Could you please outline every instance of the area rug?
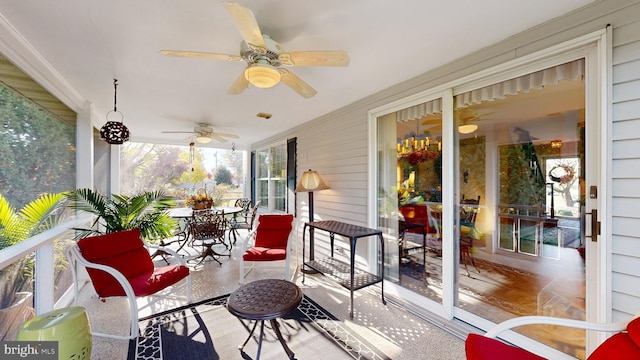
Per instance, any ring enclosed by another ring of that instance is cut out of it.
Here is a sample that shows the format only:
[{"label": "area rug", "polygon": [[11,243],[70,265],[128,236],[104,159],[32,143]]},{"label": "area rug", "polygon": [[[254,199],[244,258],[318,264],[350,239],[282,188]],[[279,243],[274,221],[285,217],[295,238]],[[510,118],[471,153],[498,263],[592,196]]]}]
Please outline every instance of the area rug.
[{"label": "area rug", "polygon": [[[227,295],[218,297],[144,318],[139,321],[141,335],[136,339],[130,341],[128,360],[147,359],[168,359],[172,360],[191,359],[255,359],[258,346],[259,328],[255,331],[242,352],[237,348],[247,337],[254,323],[246,320],[242,320],[229,313],[226,307]],[[284,318],[278,320],[284,338],[297,359],[389,359],[385,355],[380,353],[364,339],[343,326],[341,322],[312,300],[305,296],[297,310]],[[265,322],[264,337],[260,355],[260,359],[287,359],[286,354],[270,326],[269,322]]]}]

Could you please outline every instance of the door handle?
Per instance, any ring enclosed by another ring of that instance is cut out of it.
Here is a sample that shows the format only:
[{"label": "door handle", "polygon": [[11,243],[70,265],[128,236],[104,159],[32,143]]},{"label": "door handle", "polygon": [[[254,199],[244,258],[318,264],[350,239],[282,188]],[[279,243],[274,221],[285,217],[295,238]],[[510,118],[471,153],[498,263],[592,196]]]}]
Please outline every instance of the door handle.
[{"label": "door handle", "polygon": [[585,215],[590,215],[591,217],[591,235],[585,235],[585,238],[591,238],[592,241],[597,242],[598,240],[598,235],[600,235],[600,222],[596,219],[598,219],[598,213],[597,209],[591,209],[593,210],[589,213],[585,213]]}]

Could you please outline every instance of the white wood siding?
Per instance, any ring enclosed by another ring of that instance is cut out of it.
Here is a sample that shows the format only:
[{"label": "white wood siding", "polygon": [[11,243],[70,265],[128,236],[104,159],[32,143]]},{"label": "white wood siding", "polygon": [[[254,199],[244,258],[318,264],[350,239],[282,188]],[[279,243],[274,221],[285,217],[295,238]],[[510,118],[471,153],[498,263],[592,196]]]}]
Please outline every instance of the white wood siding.
[{"label": "white wood siding", "polygon": [[640,6],[636,5],[632,10],[636,15],[634,19],[628,19],[628,23],[614,24],[613,33],[613,57],[612,80],[613,86],[612,123],[612,218],[612,300],[613,320],[619,320],[640,312],[640,234],[638,230],[640,226]]}]

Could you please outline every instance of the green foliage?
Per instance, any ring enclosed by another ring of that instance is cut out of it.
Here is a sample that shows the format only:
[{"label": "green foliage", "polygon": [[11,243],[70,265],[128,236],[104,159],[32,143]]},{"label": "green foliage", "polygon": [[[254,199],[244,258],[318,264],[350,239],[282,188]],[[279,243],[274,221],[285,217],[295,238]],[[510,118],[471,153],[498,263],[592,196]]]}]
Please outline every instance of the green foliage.
[{"label": "green foliage", "polygon": [[[25,240],[39,233],[52,228],[61,222],[64,216],[63,212],[66,198],[64,192],[55,194],[43,194],[26,205],[19,211],[13,208],[5,197],[0,194],[0,250]],[[4,308],[12,304],[15,300],[15,292],[25,290],[33,277],[33,255],[29,255],[0,271],[0,277],[2,285],[0,289],[0,308]]]},{"label": "green foliage", "polygon": [[79,228],[76,239],[136,228],[140,229],[142,237],[149,240],[154,240],[171,237],[178,223],[168,215],[168,209],[175,206],[175,201],[166,196],[165,192],[161,190],[141,193],[130,197],[125,195],[114,195],[108,197],[90,189],[79,189],[67,194],[70,201],[69,207],[95,215],[96,219],[90,228]]},{"label": "green foliage", "polygon": [[62,219],[65,202],[65,193],[58,193],[56,194],[42,194],[36,199],[24,206],[21,210],[17,211],[12,207],[4,196],[0,194],[0,249],[13,245],[41,232],[52,228],[59,223]]},{"label": "green foliage", "polygon": [[228,168],[224,167],[219,167],[216,171],[214,178],[216,182],[216,184],[221,184],[232,185],[232,175]]},{"label": "green foliage", "polygon": [[538,176],[534,176],[530,164],[530,159],[525,152],[529,148],[525,148],[519,144],[513,145],[504,145],[499,147],[500,157],[500,202],[504,204],[513,204],[535,206],[544,206],[544,193],[546,189],[544,184],[539,184]]},{"label": "green foliage", "polygon": [[0,129],[0,193],[12,204],[18,208],[22,207],[34,198],[34,194],[49,193],[56,193],[70,190],[75,188],[75,176],[76,172],[75,163],[76,154],[75,143],[75,124],[66,123],[11,89],[0,83],[0,119],[2,119]]}]

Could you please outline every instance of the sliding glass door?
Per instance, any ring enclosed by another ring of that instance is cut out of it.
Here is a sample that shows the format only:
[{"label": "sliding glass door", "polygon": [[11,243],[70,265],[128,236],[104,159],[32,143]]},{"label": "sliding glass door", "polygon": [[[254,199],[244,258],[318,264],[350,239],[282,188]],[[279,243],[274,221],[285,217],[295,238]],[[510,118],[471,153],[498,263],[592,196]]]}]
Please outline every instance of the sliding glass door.
[{"label": "sliding glass door", "polygon": [[[586,167],[589,162],[586,153],[586,107],[585,58],[577,59],[535,69],[469,90],[445,92],[448,96],[415,101],[400,105],[375,118],[377,152],[377,226],[384,231],[386,280],[401,297],[443,317],[462,317],[469,322],[500,322],[520,315],[549,315],[575,319],[586,319],[586,276],[584,231]],[[522,334],[580,358],[585,356],[585,334],[581,331],[561,331],[547,326],[526,328]]]},{"label": "sliding glass door", "polygon": [[399,110],[378,119],[378,142],[380,146],[380,155],[378,181],[381,186],[378,200],[380,205],[379,227],[385,230],[387,242],[385,246],[388,278],[405,288],[440,303],[442,296],[442,238],[441,234],[442,190],[442,126],[441,99],[435,99]]}]

